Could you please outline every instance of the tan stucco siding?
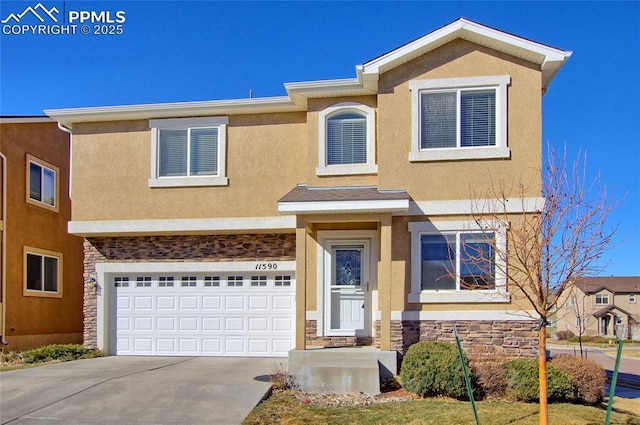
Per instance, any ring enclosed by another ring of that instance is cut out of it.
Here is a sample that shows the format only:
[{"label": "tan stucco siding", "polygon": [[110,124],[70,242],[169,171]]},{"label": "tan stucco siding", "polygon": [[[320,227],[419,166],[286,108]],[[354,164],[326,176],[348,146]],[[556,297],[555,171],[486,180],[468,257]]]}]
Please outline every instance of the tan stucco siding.
[{"label": "tan stucco siding", "polygon": [[73,175],[72,190],[74,201],[73,221],[184,218],[277,216],[277,200],[298,183],[304,180],[306,151],[305,138],[306,115],[301,113],[286,114],[267,114],[259,116],[230,116],[227,128],[227,168],[228,186],[150,188],[148,182],[151,171],[151,134],[146,121],[111,123],[95,123],[79,125],[73,134]]},{"label": "tan stucco siding", "polygon": [[[498,54],[490,50],[465,41],[458,40],[382,75],[379,83],[380,93],[378,100],[378,126],[379,184],[382,189],[406,188],[414,200],[469,199],[471,192],[482,193],[489,187],[490,175],[495,179],[505,177],[510,181],[529,168],[539,168],[541,163],[541,74],[528,63],[509,56]],[[508,97],[507,143],[511,151],[511,159],[449,161],[409,162],[408,157],[411,150],[412,132],[411,93],[408,82],[413,80],[490,76],[509,75],[511,82],[507,89]],[[534,188],[528,196],[539,196],[539,186]]]}]

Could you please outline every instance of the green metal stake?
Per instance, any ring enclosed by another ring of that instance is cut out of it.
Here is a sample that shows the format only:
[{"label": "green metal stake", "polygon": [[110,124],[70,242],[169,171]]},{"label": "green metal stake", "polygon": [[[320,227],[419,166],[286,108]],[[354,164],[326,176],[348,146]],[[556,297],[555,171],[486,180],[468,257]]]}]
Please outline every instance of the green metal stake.
[{"label": "green metal stake", "polygon": [[610,425],[610,418],[612,410],[615,391],[617,380],[619,367],[622,353],[623,345],[623,340],[620,338],[619,342],[616,360],[614,370],[610,387],[608,405],[606,417],[605,421],[605,425]]},{"label": "green metal stake", "polygon": [[466,368],[463,355],[463,351],[461,345],[458,335],[456,325],[454,324],[453,328],[459,355],[463,371],[465,378],[466,386],[469,398],[470,398],[471,404],[473,411],[476,425],[480,425],[476,407],[475,403],[469,374]]}]

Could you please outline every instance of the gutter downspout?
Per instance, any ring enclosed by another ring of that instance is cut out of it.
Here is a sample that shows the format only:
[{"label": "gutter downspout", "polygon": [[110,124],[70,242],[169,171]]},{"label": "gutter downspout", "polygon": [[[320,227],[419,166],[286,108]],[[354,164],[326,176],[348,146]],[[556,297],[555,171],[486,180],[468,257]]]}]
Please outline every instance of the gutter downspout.
[{"label": "gutter downspout", "polygon": [[1,265],[2,269],[0,287],[1,285],[2,315],[2,325],[0,337],[1,339],[0,343],[4,346],[9,344],[5,341],[6,317],[6,234],[7,224],[6,220],[7,214],[7,157],[0,151],[0,157],[2,160],[2,222],[3,224],[2,229],[1,252]]}]

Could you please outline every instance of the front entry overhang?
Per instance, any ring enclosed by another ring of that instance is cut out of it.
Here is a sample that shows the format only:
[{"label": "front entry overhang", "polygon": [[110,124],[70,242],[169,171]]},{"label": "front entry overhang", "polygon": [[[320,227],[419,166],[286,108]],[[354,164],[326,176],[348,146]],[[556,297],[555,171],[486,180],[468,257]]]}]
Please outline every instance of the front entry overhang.
[{"label": "front entry overhang", "polygon": [[279,213],[300,215],[315,214],[351,213],[406,213],[409,209],[409,196],[405,190],[380,190],[375,186],[333,187],[309,187],[305,184],[299,184],[278,201],[278,209]]}]

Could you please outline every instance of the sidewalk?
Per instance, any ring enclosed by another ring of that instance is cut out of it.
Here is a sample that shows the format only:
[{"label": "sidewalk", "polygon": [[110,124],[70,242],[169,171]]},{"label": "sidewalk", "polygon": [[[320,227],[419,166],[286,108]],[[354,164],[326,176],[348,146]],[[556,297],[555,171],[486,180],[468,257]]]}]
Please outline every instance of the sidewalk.
[{"label": "sidewalk", "polygon": [[[630,344],[624,346],[619,368],[616,391],[616,395],[627,398],[640,399],[640,348],[637,343],[632,346]],[[583,352],[587,358],[594,360],[605,369],[609,382],[613,374],[617,353],[617,346],[611,347],[605,344],[605,347],[583,346]],[[554,342],[547,345],[547,349],[553,357],[564,354],[580,356],[579,345],[570,343],[568,347],[566,343]]]}]

